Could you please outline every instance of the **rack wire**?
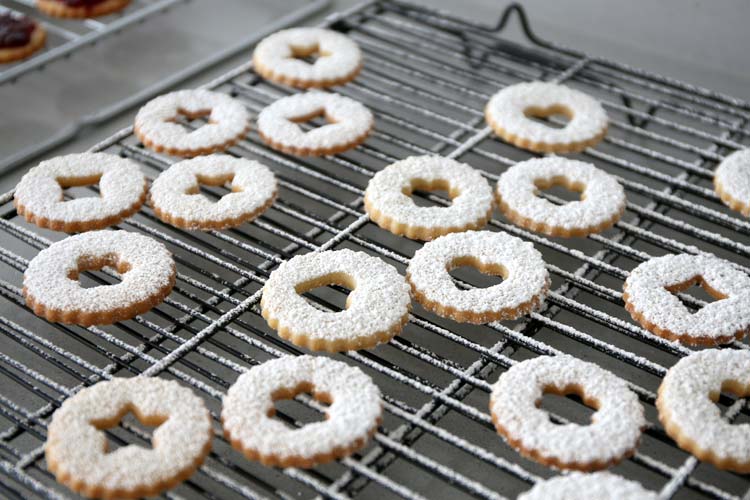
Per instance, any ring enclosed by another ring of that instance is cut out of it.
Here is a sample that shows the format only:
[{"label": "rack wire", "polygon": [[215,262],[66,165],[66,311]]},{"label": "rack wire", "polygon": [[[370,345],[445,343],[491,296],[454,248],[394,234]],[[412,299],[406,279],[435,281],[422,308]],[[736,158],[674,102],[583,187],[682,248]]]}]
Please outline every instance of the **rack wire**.
[{"label": "rack wire", "polygon": [[[367,59],[361,76],[337,91],[365,103],[377,117],[372,138],[355,150],[332,157],[306,159],[268,150],[254,131],[230,153],[262,161],[276,172],[282,186],[278,202],[256,222],[223,232],[189,233],[161,223],[147,207],[119,228],[145,233],[166,244],[174,252],[179,276],[173,293],[161,306],[133,320],[106,327],[83,328],[44,322],[25,308],[19,287],[29,258],[61,236],[29,225],[14,211],[11,191],[0,198],[0,334],[0,461],[0,493],[10,498],[69,496],[45,468],[43,448],[49,417],[64,399],[83,387],[114,376],[148,375],[176,379],[203,396],[215,419],[224,393],[242,370],[274,357],[302,352],[278,337],[261,319],[257,306],[264,280],[280,262],[304,252],[351,247],[381,257],[402,271],[420,244],[380,230],[363,212],[362,193],[370,177],[391,162],[409,155],[435,153],[468,162],[493,182],[508,166],[531,155],[495,139],[483,122],[482,109],[490,95],[505,85],[535,79],[558,81],[598,97],[610,114],[610,133],[600,145],[575,155],[618,177],[628,193],[627,213],[611,231],[581,239],[563,240],[530,233],[496,216],[486,229],[505,231],[532,242],[544,255],[553,279],[552,290],[544,308],[519,321],[466,326],[435,316],[416,306],[403,334],[377,349],[335,355],[369,373],[384,393],[384,422],[367,449],[344,460],[309,470],[268,468],[246,460],[226,443],[216,420],[214,449],[203,468],[166,497],[247,498],[510,498],[556,472],[522,458],[496,435],[487,410],[490,387],[502,371],[521,360],[564,352],[597,363],[628,381],[645,406],[649,423],[636,454],[612,471],[637,480],[665,498],[747,498],[749,478],[702,464],[676,447],[659,424],[654,407],[655,392],[667,369],[693,349],[656,337],[631,321],[623,307],[621,288],[628,271],[651,256],[677,252],[709,251],[748,271],[750,223],[724,207],[711,188],[712,170],[725,155],[749,144],[750,103],[553,44],[535,36],[520,6],[509,6],[496,26],[482,26],[440,12],[397,1],[370,1],[326,20],[326,26],[346,33],[359,43]],[[248,63],[209,85],[241,100],[254,113],[291,90],[259,79]],[[144,149],[127,129],[93,148],[138,160],[152,178],[176,160]],[[278,417],[295,427],[320,418],[321,406],[306,396],[279,405]],[[586,422],[592,411],[573,398],[544,398],[555,422]],[[149,431],[129,419],[107,433],[113,444],[147,444]],[[312,290],[307,297],[322,308],[341,309],[348,291],[337,286]],[[724,393],[718,403],[731,422],[748,422],[746,400]],[[459,268],[453,275],[464,286],[488,286],[494,279]],[[440,193],[416,193],[418,204],[449,204]],[[112,283],[112,275],[88,272],[89,285]],[[514,15],[520,20],[522,35],[513,39],[507,33]],[[92,187],[68,190],[71,197],[97,195]],[[219,197],[227,190],[212,187],[201,190],[208,197]],[[689,307],[701,307],[702,300],[684,296]],[[558,193],[546,193],[551,200],[563,202]],[[746,349],[748,344],[734,341],[733,348]]]}]

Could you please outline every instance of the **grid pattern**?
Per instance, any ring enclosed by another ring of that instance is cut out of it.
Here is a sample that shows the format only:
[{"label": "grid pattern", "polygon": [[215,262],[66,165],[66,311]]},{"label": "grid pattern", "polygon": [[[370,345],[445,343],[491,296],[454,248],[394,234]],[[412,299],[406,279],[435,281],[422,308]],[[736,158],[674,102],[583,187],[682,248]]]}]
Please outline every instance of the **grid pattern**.
[{"label": "grid pattern", "polygon": [[[203,468],[167,497],[510,498],[556,472],[521,458],[496,435],[487,410],[490,386],[507,367],[534,356],[568,353],[598,364],[627,380],[646,408],[649,425],[635,456],[613,468],[613,472],[636,479],[665,498],[741,498],[749,493],[747,477],[706,466],[675,447],[655,417],[654,394],[667,369],[692,349],[656,337],[632,322],[622,306],[622,282],[631,268],[652,256],[668,253],[710,251],[746,271],[750,248],[750,223],[724,207],[711,188],[712,170],[725,155],[750,143],[750,105],[736,99],[554,45],[534,36],[519,7],[509,7],[494,28],[482,27],[441,13],[394,1],[373,1],[328,19],[327,25],[356,39],[367,58],[361,77],[336,91],[365,103],[376,115],[376,130],[363,146],[335,157],[300,159],[268,150],[254,131],[230,153],[262,161],[276,172],[282,186],[278,202],[256,222],[223,232],[188,233],[159,222],[148,207],[119,227],[148,234],[171,247],[179,269],[175,290],[161,306],[138,318],[112,326],[83,328],[46,323],[25,309],[19,286],[29,258],[61,235],[27,225],[12,207],[12,192],[0,197],[0,296],[0,374],[4,384],[0,400],[0,493],[11,498],[68,495],[47,471],[42,449],[50,416],[62,401],[81,387],[115,376],[149,375],[177,379],[203,397],[216,419],[222,396],[243,369],[280,355],[301,353],[269,329],[257,311],[261,287],[275,266],[298,253],[350,247],[379,256],[402,271],[420,243],[393,236],[370,222],[362,209],[362,194],[370,176],[390,163],[408,155],[434,153],[465,161],[494,181],[509,165],[532,156],[494,138],[484,124],[482,107],[492,93],[509,84],[536,79],[564,82],[601,100],[610,115],[610,133],[600,145],[575,155],[615,175],[627,190],[628,204],[624,219],[606,233],[573,240],[546,238],[511,225],[498,216],[487,226],[531,241],[544,254],[553,282],[545,308],[520,320],[479,326],[455,324],[416,307],[403,334],[377,349],[335,355],[371,375],[384,394],[384,422],[367,449],[341,461],[309,470],[264,468],[229,448],[215,420],[214,449]],[[260,80],[247,64],[209,85],[241,100],[253,114],[291,90]],[[94,148],[138,160],[152,178],[175,160],[145,150],[127,129]],[[321,406],[305,395],[279,406],[277,416],[295,427],[320,417]],[[572,398],[545,398],[543,405],[557,422],[586,421],[592,411]],[[112,444],[148,443],[148,431],[130,420],[107,432]],[[348,291],[337,286],[312,290],[307,297],[322,308],[341,309]],[[745,400],[726,394],[718,401],[728,420],[748,422]],[[465,286],[487,286],[493,279],[460,268],[453,276]],[[440,193],[416,193],[418,204],[449,204]],[[523,34],[511,39],[505,27],[518,14]],[[112,283],[110,274],[88,273],[91,284]],[[74,188],[69,196],[96,195],[94,188]],[[219,198],[227,190],[206,187],[204,195]],[[700,307],[701,299],[684,296],[689,307]]]}]

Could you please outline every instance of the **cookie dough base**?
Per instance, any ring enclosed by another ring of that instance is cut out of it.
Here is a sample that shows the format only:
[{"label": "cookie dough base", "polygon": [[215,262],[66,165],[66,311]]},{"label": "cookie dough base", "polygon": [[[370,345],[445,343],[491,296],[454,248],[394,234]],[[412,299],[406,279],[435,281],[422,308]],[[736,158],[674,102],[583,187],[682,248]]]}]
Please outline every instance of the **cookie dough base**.
[{"label": "cookie dough base", "polygon": [[731,195],[727,189],[723,186],[721,182],[715,179],[714,182],[715,191],[723,202],[731,209],[740,213],[746,217],[750,217],[750,200],[742,201],[735,198]]},{"label": "cookie dough base", "polygon": [[[261,139],[272,148],[278,151],[297,156],[325,156],[338,154],[354,148],[366,140],[372,129],[372,127],[366,132],[348,143],[339,144],[333,147],[327,148],[301,148],[278,142],[264,134],[259,129],[258,133]],[[304,121],[303,119],[298,121]]]},{"label": "cookie dough base", "polygon": [[40,11],[50,16],[62,18],[77,18],[79,19],[104,16],[121,10],[128,6],[131,0],[106,0],[98,4],[92,6],[74,7],[69,6],[55,0],[37,0],[36,5]]},{"label": "cookie dough base", "polygon": [[249,122],[245,129],[238,135],[220,144],[210,147],[194,149],[183,149],[167,147],[151,140],[144,134],[140,130],[137,126],[134,126],[134,133],[143,145],[149,149],[158,153],[162,153],[174,156],[187,157],[192,157],[222,152],[232,147],[238,143],[247,135],[251,128]]},{"label": "cookie dough base", "polygon": [[7,63],[24,59],[26,58],[41,48],[44,44],[46,40],[46,30],[38,23],[31,34],[29,42],[23,46],[15,47],[8,47],[0,48],[0,63]]},{"label": "cookie dough base", "polygon": [[362,67],[362,62],[351,72],[341,77],[333,79],[317,80],[308,80],[296,78],[291,78],[284,75],[277,74],[272,67],[266,66],[255,57],[253,57],[253,70],[260,76],[265,79],[289,86],[302,89],[319,88],[326,88],[345,84],[355,79],[361,71]]}]

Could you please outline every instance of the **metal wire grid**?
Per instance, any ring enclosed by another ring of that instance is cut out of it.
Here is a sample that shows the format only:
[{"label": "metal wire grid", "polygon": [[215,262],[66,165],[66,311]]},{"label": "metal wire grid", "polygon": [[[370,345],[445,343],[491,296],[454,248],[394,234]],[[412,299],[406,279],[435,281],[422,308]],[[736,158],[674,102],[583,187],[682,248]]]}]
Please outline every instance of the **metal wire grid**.
[{"label": "metal wire grid", "polygon": [[[505,498],[530,488],[529,484],[556,473],[522,458],[496,436],[487,411],[489,386],[506,367],[536,355],[566,352],[597,363],[629,381],[647,409],[649,424],[636,455],[613,470],[669,497],[738,498],[749,493],[747,477],[704,466],[674,446],[659,424],[653,406],[656,389],[667,368],[692,349],[656,337],[630,321],[623,309],[620,290],[627,271],[653,254],[711,251],[747,271],[750,224],[724,208],[711,189],[712,170],[725,154],[748,143],[750,105],[738,100],[544,42],[529,32],[517,43],[474,24],[399,2],[375,1],[329,19],[328,25],[351,35],[365,51],[366,65],[360,78],[337,91],[363,101],[376,114],[377,126],[372,138],[354,151],[321,159],[301,159],[273,152],[252,133],[231,153],[263,161],[277,172],[282,188],[277,204],[253,224],[222,232],[190,233],[162,224],[147,207],[120,227],[149,234],[172,248],[179,268],[175,292],[158,308],[134,320],[107,327],[84,328],[48,324],[25,309],[19,287],[28,259],[60,236],[28,225],[12,209],[12,192],[2,197],[0,291],[5,300],[0,307],[2,393],[0,397],[0,492],[9,497],[69,495],[48,473],[42,455],[47,423],[56,406],[81,387],[107,378],[141,373],[178,379],[202,395],[216,418],[222,395],[244,368],[284,354],[301,352],[277,337],[259,316],[257,304],[263,282],[277,264],[299,253],[346,247],[373,253],[402,270],[419,244],[380,230],[362,212],[362,193],[369,177],[392,161],[413,154],[437,153],[468,162],[493,181],[507,166],[530,156],[493,138],[481,116],[487,98],[504,85],[534,79],[562,81],[600,98],[611,116],[611,131],[603,143],[576,156],[592,162],[620,178],[629,196],[627,216],[610,231],[584,239],[560,240],[532,234],[495,217],[487,229],[505,231],[533,242],[543,252],[554,282],[546,308],[519,321],[477,326],[459,325],[416,308],[402,336],[377,349],[336,355],[368,371],[384,392],[385,421],[367,449],[337,463],[309,470],[265,468],[242,458],[217,433],[212,454],[198,473],[166,497],[306,497]],[[245,65],[211,85],[242,100],[253,113],[291,90],[262,81]],[[137,159],[153,177],[175,160],[143,149],[127,130],[94,148]],[[277,415],[293,426],[317,417],[322,405],[301,395],[298,402],[281,405]],[[585,421],[592,411],[571,399],[557,398],[543,403],[557,421]],[[130,420],[108,433],[113,444],[146,443],[150,434]],[[340,310],[348,291],[332,286],[307,294],[319,306]],[[745,401],[725,394],[719,402],[729,420],[748,421]],[[454,274],[460,283],[485,286],[493,280],[460,270]],[[436,193],[418,193],[418,203],[446,204],[447,200]],[[93,284],[112,283],[112,276],[99,272],[87,275]],[[92,195],[91,188],[76,188],[70,196]],[[208,187],[206,196],[221,196],[226,190]],[[686,304],[699,308],[701,300],[685,297]],[[502,19],[520,11],[511,6]]]}]

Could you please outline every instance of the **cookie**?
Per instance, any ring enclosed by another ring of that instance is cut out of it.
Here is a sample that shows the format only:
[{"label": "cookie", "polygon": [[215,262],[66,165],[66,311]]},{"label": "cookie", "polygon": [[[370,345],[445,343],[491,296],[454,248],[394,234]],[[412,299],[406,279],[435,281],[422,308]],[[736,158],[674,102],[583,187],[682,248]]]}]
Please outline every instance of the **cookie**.
[{"label": "cookie", "polygon": [[[15,189],[14,202],[18,214],[24,216],[26,220],[44,228],[71,233],[100,229],[116,224],[137,212],[145,201],[148,188],[146,178],[135,161],[105,153],[82,153],[56,157],[42,162],[27,172]],[[84,197],[64,201],[64,188],[98,183],[100,196]]]},{"label": "cookie", "polygon": [[[362,56],[358,45],[349,37],[336,31],[311,27],[301,27],[279,31],[263,39],[257,46],[253,54],[253,64],[255,72],[267,80],[299,88],[329,87],[346,83],[354,79],[361,70]],[[302,59],[311,56],[318,56],[314,62],[309,63]]]},{"label": "cookie", "polygon": [[[612,226],[620,219],[626,208],[626,198],[624,190],[614,177],[588,163],[554,156],[533,159],[517,163],[502,174],[498,181],[496,191],[499,206],[505,217],[518,226],[551,236],[564,237],[580,237],[603,231]],[[556,184],[581,193],[581,200],[557,205],[539,196],[539,189],[548,189]]]},{"label": "cookie", "polygon": [[[180,228],[195,230],[221,229],[238,226],[244,222],[252,221],[269,208],[276,198],[278,188],[275,176],[270,169],[256,161],[224,155],[216,154],[180,161],[160,174],[150,188],[150,202],[156,215],[163,221]],[[232,191],[215,202],[200,194],[199,184],[218,186],[227,185]]]},{"label": "cookie", "polygon": [[36,6],[38,10],[50,16],[62,18],[89,18],[107,15],[124,10],[129,4],[131,0],[36,0]]},{"label": "cookie", "polygon": [[[224,151],[243,139],[250,129],[250,116],[244,105],[239,101],[225,94],[202,89],[175,91],[155,98],[144,105],[137,113],[134,125],[134,133],[145,146],[157,152],[162,152],[172,155],[190,157]],[[181,115],[193,119],[207,116],[207,123],[192,131],[176,122]]]},{"label": "cookie", "polygon": [[[646,422],[643,408],[637,396],[622,379],[592,363],[582,361],[570,355],[542,356],[516,364],[502,374],[492,389],[490,407],[493,422],[498,432],[509,444],[523,455],[547,466],[585,471],[604,469],[634,454]],[[597,409],[589,425],[580,425],[573,423],[559,425],[552,422],[547,412],[538,407],[545,393],[564,395],[572,393],[578,394],[586,405]]]},{"label": "cookie", "polygon": [[7,12],[0,15],[0,63],[7,63],[21,60],[26,58],[44,46],[46,39],[46,29],[39,23],[28,16]]},{"label": "cookie", "polygon": [[[408,266],[406,276],[412,288],[413,295],[422,306],[438,315],[462,322],[480,324],[498,320],[515,319],[528,313],[542,304],[549,288],[550,279],[541,254],[529,243],[503,232],[470,231],[446,235],[427,243],[415,253]],[[449,273],[450,269],[467,265],[472,266],[485,273],[503,276],[502,283],[486,288],[459,289]]]},{"label": "cookie", "polygon": [[741,213],[746,217],[750,217],[750,148],[736,151],[725,158],[716,169],[714,177],[714,186],[716,192],[724,203],[732,209]]},{"label": "cookie", "polygon": [[[485,108],[485,117],[488,124],[501,139],[519,148],[540,153],[565,153],[581,151],[600,142],[607,133],[608,119],[605,111],[600,103],[589,95],[559,84],[538,81],[515,84],[504,88],[492,96]],[[530,116],[542,118],[556,114],[565,115],[569,121],[563,128],[557,128],[532,120]]]},{"label": "cookie", "polygon": [[[164,245],[144,235],[122,231],[92,231],[69,237],[52,244],[31,260],[24,274],[23,291],[27,305],[38,315],[50,321],[88,326],[96,324],[109,324],[128,319],[145,312],[159,304],[171,291],[175,281],[175,265],[171,254]],[[112,285],[83,288],[78,281],[79,274],[87,270],[99,269],[106,266],[114,268],[120,274],[121,282]]]},{"label": "cookie", "polygon": [[[156,495],[187,479],[202,463],[210,450],[213,434],[211,417],[202,400],[177,382],[155,378],[136,377],[132,378],[116,378],[85,388],[65,401],[52,417],[45,446],[45,454],[48,467],[58,481],[74,491],[88,497],[113,498],[136,498]],[[152,449],[133,444],[109,452],[107,438],[102,430],[116,426],[127,413],[132,412],[145,425],[158,426],[153,432]]]},{"label": "cookie", "polygon": [[[272,273],[264,286],[261,302],[262,315],[271,327],[278,331],[279,335],[295,344],[312,350],[341,351],[371,348],[380,343],[386,342],[399,333],[407,322],[410,309],[410,299],[409,286],[395,268],[380,259],[361,252],[344,249],[299,255],[283,263]],[[324,311],[314,307],[301,295],[309,290],[330,284],[342,285],[352,290],[347,298],[345,310],[338,312]]]},{"label": "cookie", "polygon": [[537,483],[528,491],[518,496],[518,500],[655,500],[659,498],[658,494],[644,488],[637,482],[606,472],[587,473],[573,472],[564,476],[559,476]]},{"label": "cookie", "polygon": [[[483,227],[491,217],[494,203],[491,187],[480,173],[468,165],[449,158],[437,156],[419,156],[397,161],[376,174],[369,182],[365,192],[364,206],[371,219],[381,227],[395,234],[421,240],[431,240],[445,234]],[[451,199],[451,206],[418,207],[410,196],[414,190],[447,190]]]},{"label": "cookie", "polygon": [[[708,254],[693,255],[679,254],[653,258],[637,266],[629,275],[624,284],[623,298],[626,308],[633,318],[645,328],[659,336],[693,345],[711,345],[724,344],[745,336],[750,329],[750,277],[726,261]],[[710,295],[719,300],[708,304],[693,313],[674,294],[690,288],[693,284],[700,284]]]},{"label": "cookie", "polygon": [[680,360],[668,371],[659,388],[656,404],[660,419],[667,433],[683,449],[703,461],[709,462],[718,468],[745,474],[750,473],[750,429],[746,424],[734,425],[722,418],[721,411],[716,404],[722,391],[730,392],[739,397],[750,396],[750,352],[743,350],[711,349],[694,353]]},{"label": "cookie", "polygon": [[[257,119],[258,132],[262,140],[274,149],[290,154],[301,156],[320,156],[337,154],[356,147],[366,139],[372,130],[374,121],[372,113],[362,104],[350,98],[333,93],[325,93],[318,90],[284,97],[274,102],[262,110]],[[299,124],[319,116],[324,116],[328,123],[308,131],[304,131]]]},{"label": "cookie", "polygon": [[[380,391],[370,378],[359,369],[329,358],[304,355],[298,357],[290,356],[268,361],[243,373],[229,389],[223,403],[221,416],[226,439],[249,459],[259,461],[267,466],[308,468],[347,456],[363,447],[376,431],[381,419],[382,412]],[[274,417],[275,412],[274,401],[281,399],[290,399],[302,392],[309,392],[319,401],[330,405],[326,410],[325,420],[305,425],[299,428],[291,428]]]}]

